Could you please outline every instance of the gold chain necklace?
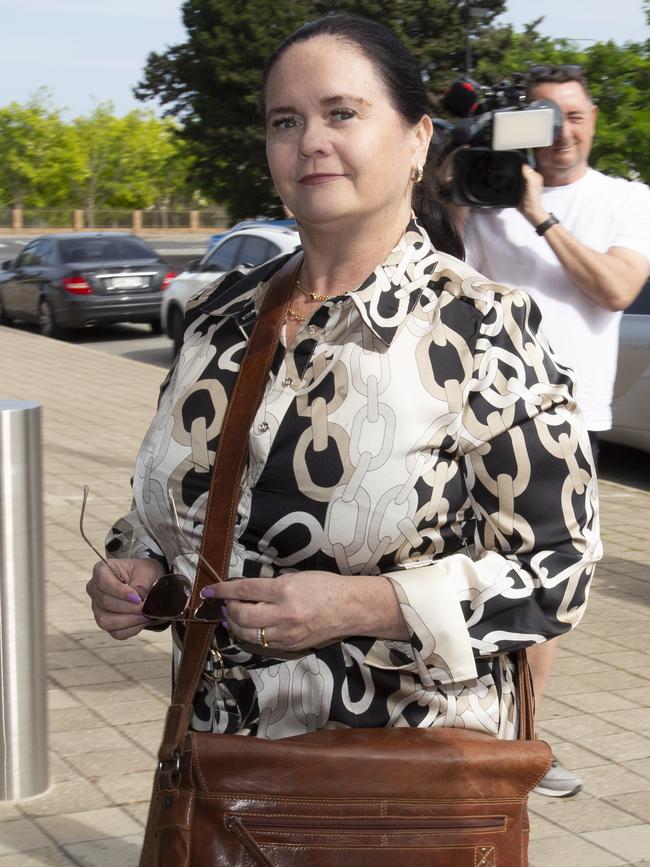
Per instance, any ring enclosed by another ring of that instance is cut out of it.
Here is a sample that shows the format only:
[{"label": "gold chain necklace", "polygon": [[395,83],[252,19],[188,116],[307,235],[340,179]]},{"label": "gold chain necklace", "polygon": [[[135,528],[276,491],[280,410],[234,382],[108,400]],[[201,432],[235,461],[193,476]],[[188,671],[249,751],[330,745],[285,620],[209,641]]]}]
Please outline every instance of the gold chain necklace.
[{"label": "gold chain necklace", "polygon": [[344,293],[337,291],[325,295],[316,293],[308,290],[302,286],[299,277],[296,280],[296,286],[300,292],[315,301],[324,302]]},{"label": "gold chain necklace", "polygon": [[306,321],[306,316],[301,315],[295,311],[289,306],[287,313],[287,319],[292,319],[299,322],[303,322]]}]

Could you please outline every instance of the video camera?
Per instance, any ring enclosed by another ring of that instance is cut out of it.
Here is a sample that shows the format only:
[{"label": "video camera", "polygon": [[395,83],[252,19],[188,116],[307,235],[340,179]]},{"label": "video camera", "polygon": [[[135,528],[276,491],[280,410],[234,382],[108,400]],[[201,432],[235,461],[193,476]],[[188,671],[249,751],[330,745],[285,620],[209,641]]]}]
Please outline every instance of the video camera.
[{"label": "video camera", "polygon": [[562,129],[562,112],[555,102],[546,99],[527,102],[523,75],[517,73],[512,80],[505,80],[492,87],[484,88],[468,77],[462,77],[453,82],[442,98],[442,104],[448,111],[461,119],[454,124],[439,118],[433,123],[446,134],[448,141],[445,153],[455,150],[452,159],[451,200],[457,204],[475,207],[514,207],[520,203],[523,193],[522,164],[527,160],[527,149],[551,145]]}]

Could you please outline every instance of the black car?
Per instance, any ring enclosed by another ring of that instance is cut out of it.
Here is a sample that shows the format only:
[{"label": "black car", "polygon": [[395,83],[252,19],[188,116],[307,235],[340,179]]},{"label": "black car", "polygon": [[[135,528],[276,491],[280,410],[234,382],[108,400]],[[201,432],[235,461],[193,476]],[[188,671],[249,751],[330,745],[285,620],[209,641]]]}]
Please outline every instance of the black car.
[{"label": "black car", "polygon": [[121,322],[148,323],[156,333],[160,330],[161,292],[165,290],[175,275],[151,247],[136,236],[122,233],[72,233],[41,236],[28,243],[15,260],[3,262],[0,274],[0,324],[9,324],[15,319],[37,322],[42,335],[57,337],[65,336],[66,329]]}]

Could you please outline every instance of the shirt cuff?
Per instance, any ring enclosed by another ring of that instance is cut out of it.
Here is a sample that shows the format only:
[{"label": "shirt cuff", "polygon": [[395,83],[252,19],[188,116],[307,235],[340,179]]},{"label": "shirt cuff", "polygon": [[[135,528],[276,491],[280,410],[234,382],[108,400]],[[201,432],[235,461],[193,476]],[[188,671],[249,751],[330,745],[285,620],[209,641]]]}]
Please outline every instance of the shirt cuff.
[{"label": "shirt cuff", "polygon": [[[478,675],[470,638],[456,590],[448,572],[437,563],[384,573],[393,586],[411,637],[410,647],[404,642],[376,641],[365,656],[365,663],[371,667],[408,670],[418,674],[423,680],[446,684],[477,679]],[[411,661],[403,660],[405,648],[410,650]]]}]

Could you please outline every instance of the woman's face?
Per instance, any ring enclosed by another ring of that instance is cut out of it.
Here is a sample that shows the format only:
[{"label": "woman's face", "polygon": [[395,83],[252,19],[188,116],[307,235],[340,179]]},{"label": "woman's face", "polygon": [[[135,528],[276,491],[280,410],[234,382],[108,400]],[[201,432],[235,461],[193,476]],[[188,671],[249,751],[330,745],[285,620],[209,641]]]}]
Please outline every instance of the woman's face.
[{"label": "woman's face", "polygon": [[415,126],[410,126],[394,108],[372,62],[350,43],[331,36],[321,36],[292,45],[276,63],[269,76],[266,93],[267,156],[271,173],[280,196],[302,224],[326,224],[332,221],[381,217],[388,221],[409,219],[411,193],[411,174],[418,165],[424,166],[432,125],[427,115]]}]

